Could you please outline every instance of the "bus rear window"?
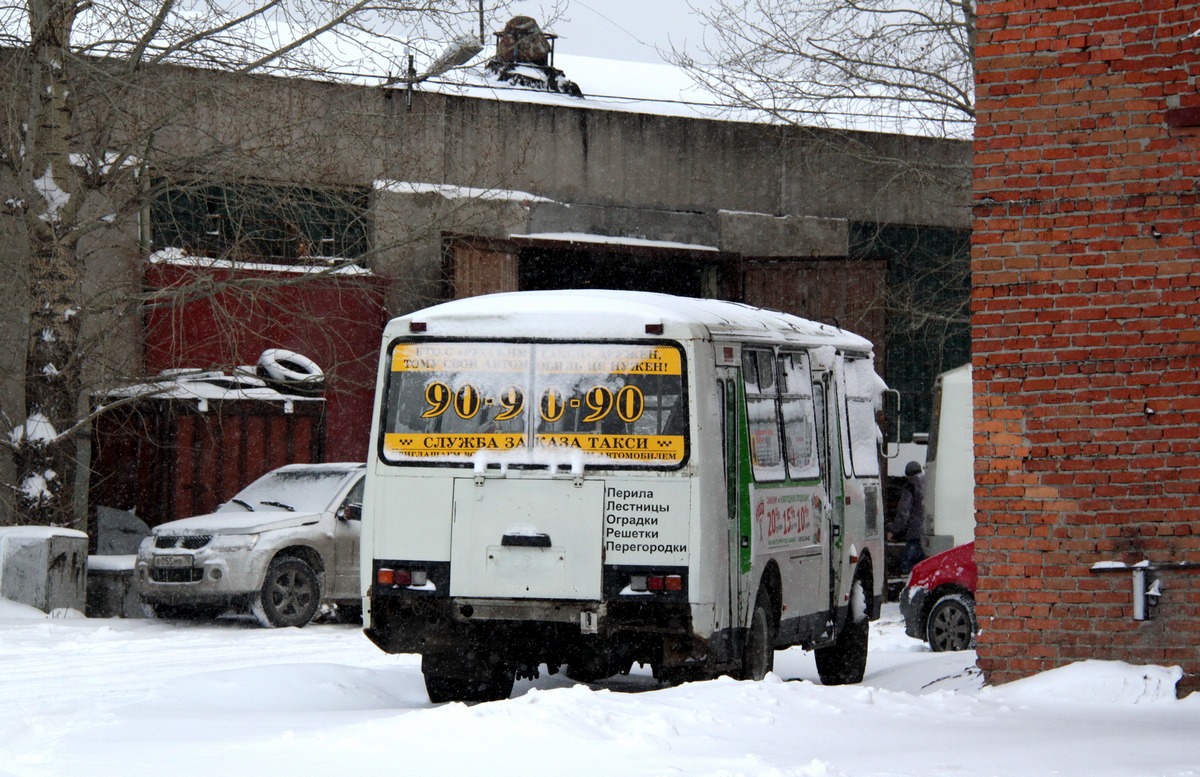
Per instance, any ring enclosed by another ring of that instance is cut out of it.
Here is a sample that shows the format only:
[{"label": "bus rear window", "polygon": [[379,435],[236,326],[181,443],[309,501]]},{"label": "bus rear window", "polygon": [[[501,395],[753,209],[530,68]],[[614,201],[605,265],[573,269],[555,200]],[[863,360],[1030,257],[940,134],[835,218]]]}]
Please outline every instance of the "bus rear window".
[{"label": "bus rear window", "polygon": [[392,347],[383,414],[382,457],[392,463],[436,460],[461,463],[484,460],[521,465],[568,464],[673,467],[683,464],[687,453],[687,415],[683,355],[678,345],[623,343],[435,342],[397,342]]}]

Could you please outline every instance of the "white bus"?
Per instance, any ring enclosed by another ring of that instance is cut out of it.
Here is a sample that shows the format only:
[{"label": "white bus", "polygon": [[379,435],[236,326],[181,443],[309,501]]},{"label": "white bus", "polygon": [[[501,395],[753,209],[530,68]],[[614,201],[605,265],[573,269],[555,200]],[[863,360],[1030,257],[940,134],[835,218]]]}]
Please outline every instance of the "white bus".
[{"label": "white bus", "polygon": [[859,682],[865,670],[869,620],[879,617],[884,579],[881,435],[876,420],[886,388],[874,371],[871,343],[839,328],[741,304],[647,293],[591,290],[520,292],[456,300],[395,319],[385,328],[361,536],[365,633],[385,652],[418,652],[431,701],[507,698],[517,677],[536,677],[542,665],[581,681],[608,677],[641,662],[665,683],[725,674],[759,680],[772,668],[774,649],[797,645],[815,650],[820,677],[826,685]]}]

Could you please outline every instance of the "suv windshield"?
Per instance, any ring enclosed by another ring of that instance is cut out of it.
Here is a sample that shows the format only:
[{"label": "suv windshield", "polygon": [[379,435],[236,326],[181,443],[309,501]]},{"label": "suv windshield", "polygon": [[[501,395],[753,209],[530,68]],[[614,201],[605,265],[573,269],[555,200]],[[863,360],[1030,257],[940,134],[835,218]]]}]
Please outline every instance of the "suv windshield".
[{"label": "suv windshield", "polygon": [[237,494],[232,500],[221,507],[219,511],[278,509],[305,512],[325,510],[332,504],[347,476],[346,471],[332,470],[303,470],[273,471],[253,482]]},{"label": "suv windshield", "polygon": [[509,463],[548,464],[557,454],[584,455],[588,464],[665,467],[680,466],[686,458],[687,413],[682,351],[674,344],[616,343],[440,342],[395,343],[383,410],[382,456],[393,463],[416,459],[458,461],[482,452]]}]

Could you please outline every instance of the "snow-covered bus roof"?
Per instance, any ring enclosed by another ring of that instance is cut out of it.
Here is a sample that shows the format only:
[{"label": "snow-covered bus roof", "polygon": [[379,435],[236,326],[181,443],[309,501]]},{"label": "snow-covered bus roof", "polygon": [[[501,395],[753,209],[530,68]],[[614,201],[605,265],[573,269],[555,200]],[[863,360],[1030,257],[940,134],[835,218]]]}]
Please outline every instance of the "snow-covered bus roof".
[{"label": "snow-covered bus roof", "polygon": [[[611,339],[642,338],[648,333],[647,326],[662,325],[662,336],[685,339],[727,336],[750,340],[783,340],[805,345],[832,346],[839,350],[870,354],[873,346],[868,339],[837,327],[781,312],[728,301],[682,297],[648,292],[589,289],[512,292],[470,297],[437,305],[394,319],[387,328],[387,338],[402,337],[416,330],[433,337]],[[424,325],[423,329],[411,326],[417,323]]]}]

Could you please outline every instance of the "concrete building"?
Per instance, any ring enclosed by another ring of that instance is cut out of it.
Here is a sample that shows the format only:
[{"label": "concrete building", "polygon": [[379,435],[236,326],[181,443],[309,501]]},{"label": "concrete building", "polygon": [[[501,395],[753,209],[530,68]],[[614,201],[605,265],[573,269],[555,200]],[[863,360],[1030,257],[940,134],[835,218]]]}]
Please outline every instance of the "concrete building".
[{"label": "concrete building", "polygon": [[[222,368],[251,363],[265,346],[322,354],[329,377],[327,428],[342,430],[325,448],[328,459],[360,458],[367,449],[370,395],[361,367],[373,363],[383,320],[448,298],[505,290],[588,286],[641,289],[739,300],[838,323],[879,343],[880,367],[907,393],[908,431],[922,431],[933,375],[967,358],[965,325],[947,354],[942,342],[922,353],[926,337],[885,314],[884,296],[895,275],[927,260],[964,262],[969,223],[969,142],[660,115],[588,98],[550,92],[475,92],[352,85],[169,68],[142,77],[136,103],[113,109],[99,92],[79,101],[80,128],[105,125],[105,110],[129,134],[152,131],[138,185],[147,186],[145,208],[88,242],[89,286],[115,304],[90,318],[89,332],[99,336],[89,380],[98,389],[147,379],[163,368]],[[369,274],[321,275],[321,282],[379,296],[375,335],[342,336],[338,310],[311,310],[286,319],[290,289],[301,290],[311,268],[354,265]],[[21,365],[23,331],[16,320],[3,344],[6,359]],[[212,283],[215,274],[249,280],[202,296],[187,291]],[[18,368],[3,383],[7,403],[19,395]],[[20,221],[0,215],[0,231],[19,237]],[[122,303],[136,298],[144,314],[130,315]],[[273,271],[279,285],[254,280]]]}]

